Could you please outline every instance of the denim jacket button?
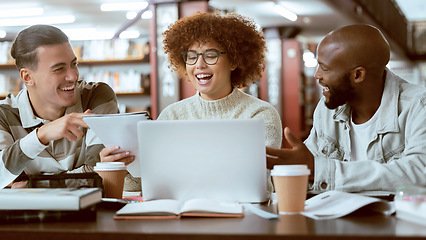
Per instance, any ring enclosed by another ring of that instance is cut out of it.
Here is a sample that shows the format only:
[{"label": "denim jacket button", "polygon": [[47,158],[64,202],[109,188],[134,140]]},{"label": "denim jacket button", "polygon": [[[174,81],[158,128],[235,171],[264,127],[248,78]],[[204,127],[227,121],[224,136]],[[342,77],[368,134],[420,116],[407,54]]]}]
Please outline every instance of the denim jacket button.
[{"label": "denim jacket button", "polygon": [[322,182],[320,185],[321,189],[326,189],[328,185],[326,182]]}]

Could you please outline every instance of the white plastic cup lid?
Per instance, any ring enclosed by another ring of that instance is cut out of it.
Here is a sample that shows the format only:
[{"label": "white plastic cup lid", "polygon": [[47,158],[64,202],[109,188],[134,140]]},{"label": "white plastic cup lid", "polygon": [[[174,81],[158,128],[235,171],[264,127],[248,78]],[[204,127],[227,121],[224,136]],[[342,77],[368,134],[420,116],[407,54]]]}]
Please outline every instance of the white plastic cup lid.
[{"label": "white plastic cup lid", "polygon": [[110,171],[123,170],[127,170],[127,168],[123,162],[97,162],[96,166],[94,167],[94,171]]},{"label": "white plastic cup lid", "polygon": [[273,169],[271,171],[271,176],[295,176],[306,175],[310,175],[310,171],[307,166],[308,165],[275,165]]}]

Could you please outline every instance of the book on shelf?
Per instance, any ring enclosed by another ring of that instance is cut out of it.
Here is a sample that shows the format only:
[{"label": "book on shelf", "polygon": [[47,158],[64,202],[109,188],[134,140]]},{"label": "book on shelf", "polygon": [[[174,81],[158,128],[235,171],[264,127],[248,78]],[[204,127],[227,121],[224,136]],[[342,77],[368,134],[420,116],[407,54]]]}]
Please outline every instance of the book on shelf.
[{"label": "book on shelf", "polygon": [[13,43],[9,41],[2,41],[4,42],[0,42],[0,64],[12,64],[14,63],[14,59],[12,57],[10,53],[11,51],[10,52]]},{"label": "book on shelf", "polygon": [[103,70],[85,73],[82,77],[86,82],[103,82],[109,85],[115,92],[119,94],[128,93],[149,93],[149,88],[150,80],[149,75],[145,75],[140,72],[133,69],[128,70],[116,71]]},{"label": "book on shelf", "polygon": [[138,144],[137,139],[137,122],[144,120],[149,120],[151,119],[149,115],[146,111],[139,111],[141,112],[110,114],[102,114],[84,115],[83,119],[101,141],[105,147],[114,146],[120,146],[119,151],[129,151],[131,155],[135,155],[135,161],[128,165],[127,170],[135,177],[140,177]]},{"label": "book on shelf", "polygon": [[115,60],[138,59],[143,59],[148,57],[149,51],[149,39],[141,39],[136,41],[127,39],[116,39],[114,40],[101,40],[79,41],[71,41],[73,49],[76,54],[77,58],[85,61],[90,60],[97,60],[101,61],[106,60]]},{"label": "book on shelf", "polygon": [[177,219],[183,217],[244,217],[244,211],[242,205],[238,203],[217,201],[217,200],[197,198],[198,199],[192,199],[182,202],[172,199],[162,199],[136,203],[129,203],[115,213],[114,219],[120,220],[129,219]]},{"label": "book on shelf", "polygon": [[352,193],[337,191],[334,190],[321,193],[305,201],[305,211],[301,213],[306,216],[318,220],[333,219],[342,217],[359,210],[364,210],[367,212],[372,212],[388,215],[395,213],[395,208],[393,202],[389,202],[389,201],[359,193]]},{"label": "book on shelf", "polygon": [[99,188],[38,188],[8,189],[0,189],[0,211],[7,210],[34,210],[57,211],[75,211],[82,210],[101,202],[102,196],[102,190]]}]

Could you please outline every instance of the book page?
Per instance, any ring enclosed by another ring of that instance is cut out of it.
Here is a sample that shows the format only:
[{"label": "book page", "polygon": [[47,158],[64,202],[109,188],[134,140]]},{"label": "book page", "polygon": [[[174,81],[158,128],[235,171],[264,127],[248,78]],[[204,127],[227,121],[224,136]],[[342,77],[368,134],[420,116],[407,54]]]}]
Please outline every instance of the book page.
[{"label": "book page", "polygon": [[162,216],[179,215],[179,211],[181,204],[179,201],[170,199],[163,199],[161,200],[155,200],[143,202],[126,204],[125,206],[116,212],[116,216]]},{"label": "book page", "polygon": [[209,213],[232,214],[242,214],[243,212],[243,206],[237,203],[227,202],[223,202],[209,199],[205,199],[197,198],[198,199],[193,199],[186,201],[183,205],[181,209],[181,213]]},{"label": "book page", "polygon": [[380,199],[357,194],[343,192],[337,191],[329,191],[320,194],[309,199],[305,203],[305,211],[300,213],[308,217],[319,220],[326,219],[332,219],[341,217],[353,212],[363,207],[374,203],[374,208],[372,211],[380,212],[386,214],[390,214],[395,211],[392,209],[392,205],[388,202]]},{"label": "book page", "polygon": [[96,135],[106,147],[113,146],[120,146],[120,151],[129,151],[131,155],[135,155],[135,161],[128,165],[127,170],[135,177],[140,177],[140,173],[139,160],[140,162],[139,154],[137,136],[137,122],[143,120],[150,120],[149,115],[144,110],[143,112],[113,114],[106,114],[84,115],[83,119],[92,130],[94,131]]}]

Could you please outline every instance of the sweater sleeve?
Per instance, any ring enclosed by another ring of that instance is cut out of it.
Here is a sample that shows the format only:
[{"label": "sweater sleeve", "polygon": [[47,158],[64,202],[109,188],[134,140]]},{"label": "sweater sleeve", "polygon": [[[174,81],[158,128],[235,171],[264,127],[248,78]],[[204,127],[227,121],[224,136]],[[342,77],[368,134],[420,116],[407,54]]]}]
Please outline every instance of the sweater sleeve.
[{"label": "sweater sleeve", "polygon": [[25,168],[30,162],[33,159],[47,147],[45,145],[41,144],[36,135],[36,130],[34,130],[29,134],[23,138],[16,141],[13,140],[13,138],[9,132],[5,131],[7,129],[0,129],[0,144],[1,148],[0,155],[0,190],[6,186],[14,180],[23,172]]},{"label": "sweater sleeve", "polygon": [[171,107],[170,105],[164,109],[160,114],[157,119],[158,120],[171,120],[175,119],[171,116],[170,106]]},{"label": "sweater sleeve", "polygon": [[[157,120],[171,120],[188,119],[188,112],[187,114],[188,109],[187,104],[189,104],[192,102],[187,101],[192,99],[187,99],[189,100],[182,100],[178,102],[173,103],[164,108],[158,117]],[[199,109],[194,109],[194,111],[199,111]]]},{"label": "sweater sleeve", "polygon": [[81,95],[83,111],[88,110],[86,109],[91,109],[92,113],[101,114],[107,114],[118,113],[119,111],[117,103],[117,99],[115,94],[113,90],[110,86],[102,82],[96,83],[89,82],[91,83],[84,83],[83,86]]},{"label": "sweater sleeve", "polygon": [[266,116],[264,117],[265,123],[265,135],[266,139],[265,140],[266,146],[276,148],[280,148],[282,144],[282,124],[279,116],[277,111],[273,108],[272,110],[271,108],[270,113],[266,112]]},{"label": "sweater sleeve", "polygon": [[259,108],[256,112],[258,113],[255,113],[254,118],[258,118],[262,119],[265,123],[265,142],[266,146],[276,148],[281,148],[282,140],[282,125],[280,117],[276,109],[272,106],[264,105],[266,106]]}]

